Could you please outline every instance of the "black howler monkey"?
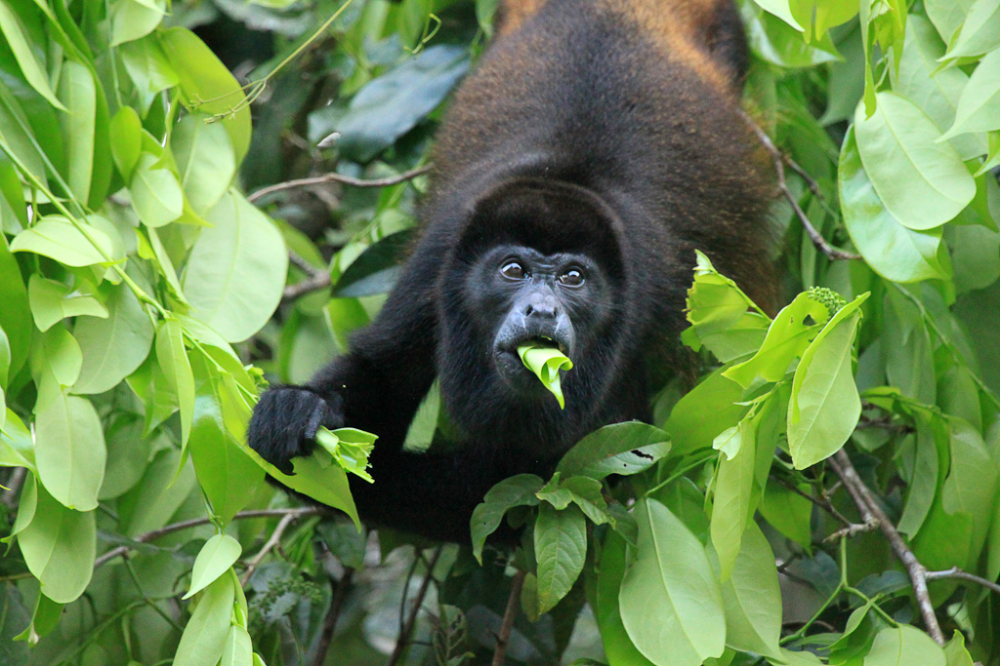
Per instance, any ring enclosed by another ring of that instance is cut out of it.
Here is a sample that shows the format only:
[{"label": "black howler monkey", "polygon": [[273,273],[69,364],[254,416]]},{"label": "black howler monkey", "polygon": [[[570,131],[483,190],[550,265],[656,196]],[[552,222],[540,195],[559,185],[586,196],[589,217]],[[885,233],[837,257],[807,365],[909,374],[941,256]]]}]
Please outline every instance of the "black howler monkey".
[{"label": "black howler monkey", "polygon": [[[353,426],[380,435],[371,459],[374,485],[352,479],[352,491],[364,520],[444,540],[467,540],[471,512],[493,484],[515,473],[549,474],[560,456],[586,433],[611,422],[650,418],[650,361],[668,359],[676,345],[697,247],[759,300],[767,301],[770,286],[764,213],[768,196],[738,103],[749,57],[742,26],[732,0],[503,0],[496,39],[458,93],[438,136],[430,191],[422,207],[423,233],[377,320],[354,338],[350,351],[330,364],[305,386],[278,386],[267,391],[253,412],[248,441],[264,458],[287,469],[291,457],[309,454],[317,427]],[[443,403],[465,442],[456,452],[416,455],[401,448],[411,419],[435,378],[439,378]],[[520,362],[513,351],[519,342],[547,336],[565,348],[576,367],[564,376],[565,411]]]}]

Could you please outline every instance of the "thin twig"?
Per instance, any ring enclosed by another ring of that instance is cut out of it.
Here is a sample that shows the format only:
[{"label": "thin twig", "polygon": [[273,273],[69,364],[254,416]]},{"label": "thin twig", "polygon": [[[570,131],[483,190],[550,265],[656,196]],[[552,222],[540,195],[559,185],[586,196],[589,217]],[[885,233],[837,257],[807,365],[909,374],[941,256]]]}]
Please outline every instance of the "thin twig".
[{"label": "thin twig", "polygon": [[292,522],[299,518],[299,514],[292,513],[288,513],[281,518],[272,534],[259,551],[249,563],[240,584],[245,586],[257,567],[268,553],[279,544],[284,532]]},{"label": "thin twig", "polygon": [[491,666],[503,666],[507,647],[515,618],[517,614],[521,593],[526,576],[526,572],[518,571],[512,579],[510,592],[499,632],[496,637],[496,645]]},{"label": "thin twig", "polygon": [[928,633],[939,645],[944,645],[946,641],[937,619],[927,586],[927,570],[907,545],[901,535],[883,511],[870,490],[860,477],[844,450],[839,450],[828,462],[843,482],[858,508],[865,523],[877,520],[880,529],[889,542],[894,553],[906,569],[912,585],[919,609]]},{"label": "thin twig", "polygon": [[960,579],[972,582],[987,588],[997,593],[1000,593],[1000,584],[964,571],[957,566],[947,570],[926,572],[926,579],[929,581],[947,579]]},{"label": "thin twig", "polygon": [[433,576],[433,572],[444,546],[438,546],[430,560],[427,566],[427,570],[412,606],[411,612],[407,618],[404,629],[399,638],[386,666],[395,666],[399,661],[409,643],[409,638],[415,626],[416,619]]},{"label": "thin twig", "polygon": [[[275,517],[284,517],[292,513],[298,518],[315,515],[337,515],[324,507],[300,507],[302,508],[284,509],[254,510],[237,513],[232,520]],[[206,517],[176,523],[139,535],[132,540],[139,544],[151,542],[169,534],[179,531],[211,523],[211,519]],[[125,555],[133,549],[134,545],[123,545],[115,548],[102,555],[95,560],[94,569],[98,568],[114,558]]]},{"label": "thin twig", "polygon": [[282,302],[293,300],[307,293],[329,287],[331,283],[331,278],[329,273],[324,271],[310,271],[309,277],[297,283],[287,286],[282,293]]},{"label": "thin twig", "polygon": [[808,217],[799,204],[797,199],[788,187],[786,180],[785,167],[786,162],[795,171],[804,177],[809,187],[814,193],[818,193],[818,187],[812,179],[806,175],[805,171],[789,157],[781,152],[767,134],[748,114],[741,112],[741,116],[757,137],[759,141],[770,155],[776,172],[778,189],[790,204],[797,217],[816,248],[831,260],[853,260],[862,259],[860,255],[844,251],[834,247],[826,240],[812,224]]},{"label": "thin twig", "polygon": [[329,609],[324,620],[324,624],[313,661],[311,666],[323,666],[331,643],[334,636],[336,626],[347,592],[350,588],[355,570],[351,567],[345,567],[344,572],[334,592]]},{"label": "thin twig", "polygon": [[333,182],[356,187],[367,188],[385,187],[400,184],[424,174],[431,170],[431,165],[427,165],[390,177],[378,179],[361,179],[334,173],[330,173],[319,176],[292,180],[265,187],[255,191],[247,197],[250,202],[254,203],[266,195],[294,188],[325,184]]}]

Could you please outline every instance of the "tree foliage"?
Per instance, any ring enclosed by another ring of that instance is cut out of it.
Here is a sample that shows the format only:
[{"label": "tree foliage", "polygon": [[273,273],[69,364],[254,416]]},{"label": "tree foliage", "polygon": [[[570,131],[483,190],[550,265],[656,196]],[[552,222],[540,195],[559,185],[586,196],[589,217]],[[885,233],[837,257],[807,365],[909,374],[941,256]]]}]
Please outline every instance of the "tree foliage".
[{"label": "tree foliage", "polygon": [[[655,399],[653,424],[619,423],[595,431],[566,454],[553,478],[519,475],[494,486],[472,517],[473,544],[432,548],[393,533],[359,533],[346,473],[364,475],[371,438],[351,429],[322,433],[320,455],[295,461],[296,476],[284,476],[245,447],[244,428],[263,381],[301,382],[346,346],[348,334],[370,321],[394,281],[412,229],[434,131],[447,97],[489,39],[495,0],[329,1],[0,0],[0,482],[0,531],[10,550],[0,562],[0,664],[229,664],[374,663],[480,664],[502,649],[510,663],[701,664],[999,666],[1000,627],[1000,228],[1000,0],[740,0],[754,59],[746,92],[747,122],[774,164],[778,191],[772,216],[787,305],[771,317],[700,254],[690,289],[684,340],[704,376],[672,378]],[[407,446],[447,446],[450,426],[433,388],[411,426]],[[266,473],[350,516],[302,507],[262,482]],[[522,544],[513,555],[486,544],[490,533],[522,527]]]}]

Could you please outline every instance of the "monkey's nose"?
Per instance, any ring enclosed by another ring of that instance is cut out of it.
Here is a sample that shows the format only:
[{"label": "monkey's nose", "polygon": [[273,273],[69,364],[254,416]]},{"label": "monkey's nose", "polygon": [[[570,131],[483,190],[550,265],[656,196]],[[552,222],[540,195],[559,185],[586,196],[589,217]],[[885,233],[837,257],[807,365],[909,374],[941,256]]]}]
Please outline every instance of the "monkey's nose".
[{"label": "monkey's nose", "polygon": [[556,299],[551,295],[534,295],[529,301],[525,308],[524,313],[526,317],[550,318],[556,318],[559,313],[559,309]]}]

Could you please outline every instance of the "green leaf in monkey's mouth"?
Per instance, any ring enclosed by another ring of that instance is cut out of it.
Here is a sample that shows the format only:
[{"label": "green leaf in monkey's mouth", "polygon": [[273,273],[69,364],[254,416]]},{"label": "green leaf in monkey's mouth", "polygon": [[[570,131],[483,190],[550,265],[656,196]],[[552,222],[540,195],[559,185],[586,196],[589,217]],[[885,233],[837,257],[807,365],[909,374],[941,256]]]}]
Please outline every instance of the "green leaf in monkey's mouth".
[{"label": "green leaf in monkey's mouth", "polygon": [[560,350],[555,342],[542,339],[532,339],[517,346],[517,352],[524,365],[536,375],[547,389],[555,395],[561,409],[565,408],[565,402],[561,387],[560,371],[573,369],[573,362]]}]

